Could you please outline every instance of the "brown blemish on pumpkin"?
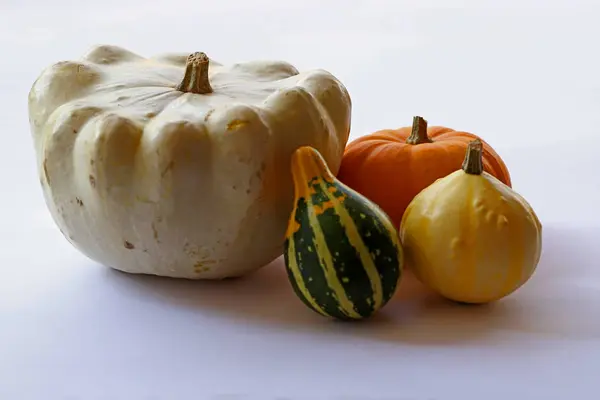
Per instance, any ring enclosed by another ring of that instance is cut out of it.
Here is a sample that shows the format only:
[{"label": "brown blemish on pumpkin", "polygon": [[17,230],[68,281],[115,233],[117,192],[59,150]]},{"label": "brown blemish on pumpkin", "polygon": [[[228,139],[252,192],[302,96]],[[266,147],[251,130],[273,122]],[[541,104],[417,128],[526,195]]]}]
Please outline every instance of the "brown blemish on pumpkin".
[{"label": "brown blemish on pumpkin", "polygon": [[188,242],[187,241],[184,245],[183,250],[185,254],[192,258],[200,256],[199,255],[199,248],[195,245],[193,245]]},{"label": "brown blemish on pumpkin", "polygon": [[48,160],[44,158],[43,165],[44,176],[49,186],[50,183],[50,181],[47,164]]},{"label": "brown blemish on pumpkin", "polygon": [[267,168],[267,166],[265,162],[262,162],[259,170],[257,170],[255,174],[258,179],[262,178],[262,177],[264,173]]},{"label": "brown blemish on pumpkin", "polygon": [[89,177],[89,181],[91,186],[95,188],[96,186],[96,180],[94,176],[90,174]]},{"label": "brown blemish on pumpkin", "polygon": [[160,242],[158,238],[158,232],[154,222],[151,224],[152,232],[153,230],[153,235],[154,239],[158,242]]},{"label": "brown blemish on pumpkin", "polygon": [[213,109],[212,109],[208,111],[204,118],[204,122],[207,122],[208,120],[215,110]]},{"label": "brown blemish on pumpkin", "polygon": [[93,159],[90,160],[90,165],[93,166],[95,162],[95,160]]},{"label": "brown blemish on pumpkin", "polygon": [[131,250],[135,248],[135,246],[130,242],[126,240],[124,242],[124,247],[127,249]]},{"label": "brown blemish on pumpkin", "polygon": [[62,217],[65,222],[66,222],[68,218],[63,206],[59,206],[58,209],[59,213]]},{"label": "brown blemish on pumpkin", "polygon": [[217,261],[208,259],[210,260],[199,261],[194,264],[193,269],[194,267],[194,272],[199,274],[203,272],[207,272],[211,270],[211,265],[213,265],[217,263]]},{"label": "brown blemish on pumpkin", "polygon": [[172,159],[166,167],[165,167],[161,173],[161,177],[164,177],[167,173],[173,169],[174,165],[174,161]]},{"label": "brown blemish on pumpkin", "polygon": [[78,197],[76,197],[76,201],[79,206],[82,207],[84,206],[84,204],[82,200]]},{"label": "brown blemish on pumpkin", "polygon": [[230,122],[229,122],[227,126],[227,130],[231,130],[238,129],[244,126],[249,124],[250,122],[245,120],[235,119]]}]

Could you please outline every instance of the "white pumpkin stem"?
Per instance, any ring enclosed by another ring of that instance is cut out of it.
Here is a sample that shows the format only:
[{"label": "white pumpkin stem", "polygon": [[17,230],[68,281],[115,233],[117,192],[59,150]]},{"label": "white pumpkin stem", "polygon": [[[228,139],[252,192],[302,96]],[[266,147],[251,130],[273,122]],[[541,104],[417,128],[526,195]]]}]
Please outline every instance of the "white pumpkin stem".
[{"label": "white pumpkin stem", "polygon": [[433,141],[428,137],[427,132],[427,121],[418,115],[413,118],[412,130],[410,136],[406,139],[406,143],[414,145],[425,143],[432,143]]},{"label": "white pumpkin stem", "polygon": [[196,53],[190,54],[187,59],[185,73],[183,79],[176,89],[183,92],[199,94],[207,94],[213,92],[208,76],[209,66],[209,58],[204,52],[197,52]]},{"label": "white pumpkin stem", "polygon": [[484,171],[483,164],[483,146],[481,140],[476,139],[470,142],[469,142],[464,160],[462,166],[463,171],[468,174],[479,175]]}]

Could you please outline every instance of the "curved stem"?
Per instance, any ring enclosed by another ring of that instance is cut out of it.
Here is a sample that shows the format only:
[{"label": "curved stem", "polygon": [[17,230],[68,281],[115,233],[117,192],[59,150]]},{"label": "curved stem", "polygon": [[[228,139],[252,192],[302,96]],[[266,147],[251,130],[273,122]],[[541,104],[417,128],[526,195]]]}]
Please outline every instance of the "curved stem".
[{"label": "curved stem", "polygon": [[425,143],[429,143],[434,142],[427,136],[427,121],[418,115],[413,118],[412,130],[410,136],[406,139],[406,143],[414,145]]},{"label": "curved stem", "polygon": [[204,52],[197,52],[188,56],[186,64],[185,74],[181,83],[177,86],[176,90],[189,93],[202,94],[212,93],[213,91],[208,78],[209,64],[209,58]]},{"label": "curved stem", "polygon": [[464,160],[462,166],[463,171],[468,174],[479,175],[484,171],[483,164],[483,146],[481,140],[476,139],[470,142],[469,142]]}]

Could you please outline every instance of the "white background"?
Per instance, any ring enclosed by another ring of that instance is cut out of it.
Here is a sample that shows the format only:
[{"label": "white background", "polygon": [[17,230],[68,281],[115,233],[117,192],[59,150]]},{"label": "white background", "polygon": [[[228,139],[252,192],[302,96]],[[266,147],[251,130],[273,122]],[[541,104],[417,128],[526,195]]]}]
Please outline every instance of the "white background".
[{"label": "white background", "polygon": [[[229,0],[108,0],[72,3],[66,0],[1,0],[0,7],[0,269],[0,399],[138,400],[206,399],[335,399],[462,400],[594,398],[600,390],[600,157],[600,58],[598,54],[600,3],[589,0],[455,1]],[[59,60],[78,58],[91,46],[100,43],[119,45],[144,55],[172,51],[204,51],[223,64],[263,58],[285,59],[301,69],[326,68],[347,86],[353,100],[352,138],[380,129],[410,125],[413,115],[422,115],[432,124],[478,133],[497,149],[509,167],[515,188],[531,202],[544,226],[544,250],[537,274],[518,293],[489,307],[461,308],[434,300],[410,278],[405,280],[396,299],[369,323],[341,324],[325,320],[304,307],[291,291],[280,260],[248,278],[225,283],[188,282],[130,276],[105,269],[81,255],[62,237],[46,210],[36,174],[26,106],[28,90],[42,68]]]}]

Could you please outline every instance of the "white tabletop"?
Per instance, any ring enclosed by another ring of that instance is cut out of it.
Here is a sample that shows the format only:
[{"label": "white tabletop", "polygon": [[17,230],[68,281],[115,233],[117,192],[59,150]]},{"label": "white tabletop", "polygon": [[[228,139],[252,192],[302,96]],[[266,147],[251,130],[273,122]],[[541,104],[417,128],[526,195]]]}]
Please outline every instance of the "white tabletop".
[{"label": "white tabletop", "polygon": [[[600,166],[600,61],[597,50],[600,8],[582,0],[346,1],[196,1],[105,0],[98,3],[30,0],[3,0],[0,15],[1,80],[0,211],[0,400],[301,399],[335,399],[464,400],[592,398],[600,387]],[[204,51],[224,63],[266,58],[287,60],[302,69],[323,67],[342,79],[353,99],[352,138],[380,129],[410,125],[413,115],[421,115],[431,123],[478,133],[497,149],[510,168],[515,188],[531,202],[544,226],[542,260],[534,277],[515,294],[489,307],[461,307],[437,301],[407,275],[396,298],[368,323],[342,324],[327,320],[307,309],[293,294],[280,260],[243,280],[217,283],[181,281],[128,275],[112,271],[85,258],[62,237],[45,208],[37,176],[27,117],[27,91],[43,67],[59,60],[77,58],[96,43],[116,44],[145,55],[169,51]]]}]

